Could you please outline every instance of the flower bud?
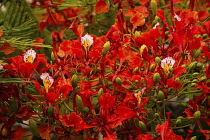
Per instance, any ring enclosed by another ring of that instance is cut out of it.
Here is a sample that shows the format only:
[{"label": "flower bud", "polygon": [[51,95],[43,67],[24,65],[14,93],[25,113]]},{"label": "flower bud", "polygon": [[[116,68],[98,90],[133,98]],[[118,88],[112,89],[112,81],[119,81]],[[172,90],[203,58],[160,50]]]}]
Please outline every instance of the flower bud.
[{"label": "flower bud", "polygon": [[191,87],[195,87],[196,85],[196,83],[191,83]]},{"label": "flower bud", "polygon": [[152,10],[152,13],[155,17],[157,8],[157,4],[156,0],[151,0],[150,5],[150,6]]},{"label": "flower bud", "polygon": [[54,107],[52,105],[49,105],[48,109],[47,107],[47,114],[48,116],[52,116],[54,113]]},{"label": "flower bud", "polygon": [[148,47],[144,44],[140,47],[139,51],[141,56],[142,56],[142,54],[145,48],[146,50],[147,48]]},{"label": "flower bud", "polygon": [[161,61],[160,57],[156,57],[155,60],[155,62],[159,64],[160,66]]},{"label": "flower bud", "polygon": [[179,125],[183,122],[182,121],[181,119],[177,119],[176,122],[176,126],[181,126]]},{"label": "flower bud", "polygon": [[195,69],[196,63],[197,62],[192,62],[188,67],[188,69],[189,71]]},{"label": "flower bud", "polygon": [[145,126],[144,122],[140,121],[137,123],[137,125],[141,130],[141,131],[145,132],[146,130],[146,124]]},{"label": "flower bud", "polygon": [[196,140],[197,138],[197,136],[193,136],[193,138],[192,136],[190,140]]},{"label": "flower bud", "polygon": [[155,64],[151,64],[150,67],[150,72],[153,72],[155,69]]},{"label": "flower bud", "polygon": [[154,116],[154,118],[159,119],[160,117],[159,113],[155,113]]},{"label": "flower bud", "polygon": [[161,0],[159,1],[161,6],[165,6],[165,0]]},{"label": "flower bud", "polygon": [[108,52],[110,48],[110,42],[108,41],[104,44],[103,48],[104,47],[102,51],[103,56],[105,56]]},{"label": "flower bud", "polygon": [[194,54],[194,59],[198,58],[201,52],[201,50],[199,49],[197,49]]},{"label": "flower bud", "polygon": [[196,120],[199,119],[201,114],[200,111],[196,111],[193,115],[193,116]]},{"label": "flower bud", "polygon": [[156,84],[160,82],[159,81],[161,78],[159,73],[155,73],[153,77],[154,84],[155,82]]},{"label": "flower bud", "polygon": [[164,100],[165,96],[163,92],[164,91],[159,90],[158,92],[158,96],[160,100]]},{"label": "flower bud", "polygon": [[104,93],[103,88],[100,88],[98,92],[98,96],[97,94],[98,98]]},{"label": "flower bud", "polygon": [[206,79],[206,76],[204,76],[200,78],[199,82],[203,82],[206,81],[207,77]]},{"label": "flower bud", "polygon": [[72,87],[76,88],[78,83],[78,75],[76,74],[75,73],[72,77],[72,79],[71,84],[72,82]]},{"label": "flower bud", "polygon": [[7,136],[8,135],[8,131],[6,127],[3,128],[1,134],[2,132],[2,136]]},{"label": "flower bud", "polygon": [[199,62],[195,65],[198,67],[203,67],[204,64]]},{"label": "flower bud", "polygon": [[176,81],[180,81],[180,78],[178,77],[174,80]]},{"label": "flower bud", "polygon": [[197,77],[199,74],[200,73],[196,72],[192,74],[193,77]]},{"label": "flower bud", "polygon": [[81,97],[82,96],[76,95],[76,103],[78,111],[82,112],[84,110],[83,101]]},{"label": "flower bud", "polygon": [[139,31],[135,31],[134,36],[140,36],[141,34],[141,32]]},{"label": "flower bud", "polygon": [[31,131],[33,134],[33,135],[38,136],[38,132],[37,125],[36,121],[32,119],[30,119],[29,122],[29,127]]},{"label": "flower bud", "polygon": [[121,86],[122,85],[122,81],[121,78],[117,77],[115,80],[117,84]]}]

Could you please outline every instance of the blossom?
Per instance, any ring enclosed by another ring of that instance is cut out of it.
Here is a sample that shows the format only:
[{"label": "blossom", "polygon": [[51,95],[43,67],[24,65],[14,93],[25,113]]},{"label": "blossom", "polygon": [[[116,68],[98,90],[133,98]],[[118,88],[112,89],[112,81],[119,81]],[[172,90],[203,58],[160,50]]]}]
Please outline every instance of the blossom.
[{"label": "blossom", "polygon": [[34,50],[30,49],[25,53],[24,58],[24,62],[28,62],[33,63],[33,62],[36,57],[36,52]]},{"label": "blossom", "polygon": [[165,59],[161,60],[161,66],[164,70],[164,71],[168,72],[170,67],[171,68],[174,66],[175,62],[175,60],[171,57],[166,57]]},{"label": "blossom", "polygon": [[50,73],[42,73],[40,77],[43,81],[44,86],[47,93],[48,93],[49,88],[50,88],[54,81],[54,79],[48,74]]},{"label": "blossom", "polygon": [[179,16],[175,14],[174,17],[175,19],[176,17],[177,21],[181,21],[182,20]]},{"label": "blossom", "polygon": [[156,29],[160,24],[160,22],[158,22],[154,25],[153,29]]},{"label": "blossom", "polygon": [[0,64],[0,70],[4,69],[3,68],[3,65]]},{"label": "blossom", "polygon": [[93,43],[93,37],[87,34],[85,36],[81,37],[81,41],[82,45],[86,48],[85,49],[90,47]]}]

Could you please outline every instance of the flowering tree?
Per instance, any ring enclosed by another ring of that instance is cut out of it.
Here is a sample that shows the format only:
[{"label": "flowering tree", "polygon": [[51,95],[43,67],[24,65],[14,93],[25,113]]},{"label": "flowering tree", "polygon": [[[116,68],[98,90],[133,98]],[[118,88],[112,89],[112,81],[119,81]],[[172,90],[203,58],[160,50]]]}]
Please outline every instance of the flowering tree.
[{"label": "flowering tree", "polygon": [[[87,140],[96,139],[113,140],[117,139],[128,140],[170,140],[184,139],[188,140],[203,139],[209,140],[210,134],[210,100],[209,96],[210,90],[210,55],[209,51],[210,39],[210,23],[209,18],[210,2],[206,0],[197,1],[193,0],[112,0],[82,0],[78,1],[68,0],[38,0],[26,1],[14,0],[16,4],[5,1],[1,5],[1,11],[5,16],[0,27],[1,58],[0,65],[0,111],[0,139],[17,140],[32,135],[46,140],[55,139],[65,140],[74,139],[83,139]],[[17,23],[13,21],[19,19],[13,16],[10,20],[7,16],[16,5],[20,10],[22,19]],[[29,126],[29,133],[23,126]],[[28,31],[28,35],[19,33]],[[37,30],[32,30],[35,26]]]}]

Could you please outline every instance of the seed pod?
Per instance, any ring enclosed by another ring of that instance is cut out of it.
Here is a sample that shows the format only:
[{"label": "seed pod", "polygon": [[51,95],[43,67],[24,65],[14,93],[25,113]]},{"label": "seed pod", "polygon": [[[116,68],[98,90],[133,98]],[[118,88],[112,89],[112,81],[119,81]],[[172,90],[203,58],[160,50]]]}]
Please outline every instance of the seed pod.
[{"label": "seed pod", "polygon": [[159,90],[158,92],[158,96],[161,101],[164,100],[165,96],[163,92],[164,91]]},{"label": "seed pod", "polygon": [[157,7],[157,3],[156,0],[151,0],[150,4],[150,8],[151,6],[153,16],[157,15],[156,14]]},{"label": "seed pod", "polygon": [[138,127],[140,128],[142,132],[145,132],[146,130],[146,124],[145,126],[144,122],[140,121],[138,123]]},{"label": "seed pod", "polygon": [[201,52],[201,50],[199,49],[197,49],[194,54],[194,57],[195,59],[198,58]]},{"label": "seed pod", "polygon": [[161,78],[159,73],[155,73],[153,77],[154,84],[155,82],[156,84],[160,82],[159,81]]},{"label": "seed pod", "polygon": [[72,77],[72,79],[71,84],[72,82],[72,87],[76,88],[78,83],[78,75],[76,74],[75,73]]},{"label": "seed pod", "polygon": [[156,57],[155,60],[155,62],[159,64],[160,66],[161,61],[160,57]]},{"label": "seed pod", "polygon": [[196,111],[193,115],[193,116],[196,120],[199,119],[201,114],[200,111]]},{"label": "seed pod", "polygon": [[48,116],[52,116],[54,113],[54,107],[52,105],[49,105],[48,109],[47,107],[47,114]]},{"label": "seed pod", "polygon": [[38,134],[37,124],[35,120],[31,119],[29,121],[29,127],[31,131],[33,134],[33,135],[38,136],[39,132]]},{"label": "seed pod", "polygon": [[105,56],[108,52],[110,48],[110,42],[108,41],[104,44],[103,48],[104,47],[102,51],[103,56]]},{"label": "seed pod", "polygon": [[98,96],[97,94],[98,98],[104,93],[103,88],[100,88],[98,92]]},{"label": "seed pod", "polygon": [[122,81],[121,78],[117,77],[115,80],[117,84],[121,86],[122,85]]},{"label": "seed pod", "polygon": [[155,64],[151,64],[150,67],[150,72],[153,72],[155,69]]}]

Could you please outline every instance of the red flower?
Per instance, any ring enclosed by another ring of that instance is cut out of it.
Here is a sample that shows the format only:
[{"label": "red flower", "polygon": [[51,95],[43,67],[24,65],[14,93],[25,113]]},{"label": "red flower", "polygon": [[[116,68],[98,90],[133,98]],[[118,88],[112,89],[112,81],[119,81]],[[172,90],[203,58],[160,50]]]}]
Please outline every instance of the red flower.
[{"label": "red flower", "polygon": [[82,118],[74,112],[69,115],[70,116],[65,115],[61,115],[60,118],[60,119],[65,126],[70,127],[74,127],[75,130],[78,131],[85,129],[90,128],[90,126],[86,124]]},{"label": "red flower", "polygon": [[14,131],[12,140],[17,140],[22,139],[26,132],[27,131],[23,129],[22,126],[18,126],[16,130]]},{"label": "red flower", "polygon": [[99,14],[103,12],[108,12],[108,10],[109,10],[105,1],[104,0],[100,0],[96,3],[95,8],[95,10],[97,14]]},{"label": "red flower", "polygon": [[100,96],[102,97],[100,97],[98,102],[99,102],[100,107],[103,107],[105,109],[113,108],[115,104],[115,100],[114,96],[113,96],[109,93],[105,93]]}]

